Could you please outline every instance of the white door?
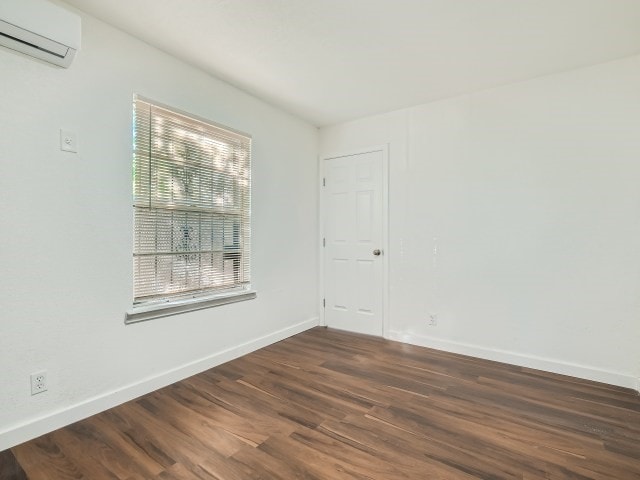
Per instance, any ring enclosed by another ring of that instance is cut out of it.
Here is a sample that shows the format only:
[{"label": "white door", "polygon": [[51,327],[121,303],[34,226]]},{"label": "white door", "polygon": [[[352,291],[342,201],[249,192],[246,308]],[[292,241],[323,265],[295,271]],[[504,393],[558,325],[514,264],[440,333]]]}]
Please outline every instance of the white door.
[{"label": "white door", "polygon": [[383,335],[383,216],[383,150],[326,159],[324,163],[325,178],[324,183],[324,268],[325,322],[330,327],[379,336]]}]

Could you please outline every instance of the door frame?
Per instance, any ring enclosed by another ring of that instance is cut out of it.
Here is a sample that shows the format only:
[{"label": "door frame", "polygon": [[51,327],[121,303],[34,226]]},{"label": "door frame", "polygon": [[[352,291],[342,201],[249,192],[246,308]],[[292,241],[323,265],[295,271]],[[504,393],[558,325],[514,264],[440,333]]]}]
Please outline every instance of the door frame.
[{"label": "door frame", "polygon": [[320,313],[319,318],[319,325],[326,326],[324,299],[325,295],[324,249],[323,242],[325,235],[325,216],[326,210],[323,180],[325,176],[325,161],[331,159],[375,152],[382,152],[382,245],[383,255],[381,255],[383,264],[382,271],[383,278],[382,293],[382,338],[389,338],[390,327],[389,322],[389,144],[382,145],[345,151],[329,154],[318,155],[318,164],[319,180],[318,184],[319,200],[319,236],[318,240],[319,256],[319,289],[318,308]]}]

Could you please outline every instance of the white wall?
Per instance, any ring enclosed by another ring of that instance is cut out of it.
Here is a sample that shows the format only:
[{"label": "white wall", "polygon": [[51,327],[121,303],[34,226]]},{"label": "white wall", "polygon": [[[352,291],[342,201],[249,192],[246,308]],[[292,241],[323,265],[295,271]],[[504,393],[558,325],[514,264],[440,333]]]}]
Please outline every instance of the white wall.
[{"label": "white wall", "polygon": [[[321,152],[332,154],[390,142],[390,338],[637,388],[640,375],[640,94],[640,55],[622,60],[511,85],[321,129]],[[426,324],[430,311],[440,316],[437,327]]]},{"label": "white wall", "polygon": [[[56,427],[317,324],[317,129],[90,17],[83,17],[83,46],[70,70],[60,69],[0,48],[0,351],[0,450]],[[125,327],[124,313],[132,304],[132,234],[131,137],[132,95],[136,93],[249,133],[253,135],[253,283],[258,299]],[[73,129],[79,134],[80,154],[59,152],[59,128]],[[49,392],[30,397],[29,373],[42,369],[48,370]]]}]

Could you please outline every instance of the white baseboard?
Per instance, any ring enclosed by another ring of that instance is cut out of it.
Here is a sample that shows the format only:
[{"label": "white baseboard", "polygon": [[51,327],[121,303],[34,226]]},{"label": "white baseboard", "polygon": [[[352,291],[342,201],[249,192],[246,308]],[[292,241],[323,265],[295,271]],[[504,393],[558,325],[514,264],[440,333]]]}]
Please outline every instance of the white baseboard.
[{"label": "white baseboard", "polygon": [[316,317],[219,352],[199,360],[189,363],[155,376],[146,378],[116,390],[108,392],[61,410],[51,412],[0,432],[0,451],[4,450],[62,427],[91,416],[181,380],[264,347],[319,325],[319,319]]},{"label": "white baseboard", "polygon": [[461,354],[494,361],[561,374],[628,388],[640,391],[640,380],[634,376],[592,367],[503,350],[488,348],[476,345],[439,339],[427,336],[392,331],[388,333],[388,339],[453,353]]}]

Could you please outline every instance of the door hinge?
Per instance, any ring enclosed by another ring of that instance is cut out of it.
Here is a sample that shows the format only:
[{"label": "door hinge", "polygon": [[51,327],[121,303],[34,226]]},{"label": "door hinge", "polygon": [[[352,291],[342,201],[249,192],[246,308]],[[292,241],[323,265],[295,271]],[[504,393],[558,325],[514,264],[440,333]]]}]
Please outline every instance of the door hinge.
[{"label": "door hinge", "polygon": [[326,185],[326,177],[323,177],[323,187],[327,186]]},{"label": "door hinge", "polygon": [[323,247],[327,246],[326,245],[326,238],[323,238],[323,242],[321,243],[323,243]]},{"label": "door hinge", "polygon": [[327,299],[323,298],[323,308],[326,308],[326,300]]}]

